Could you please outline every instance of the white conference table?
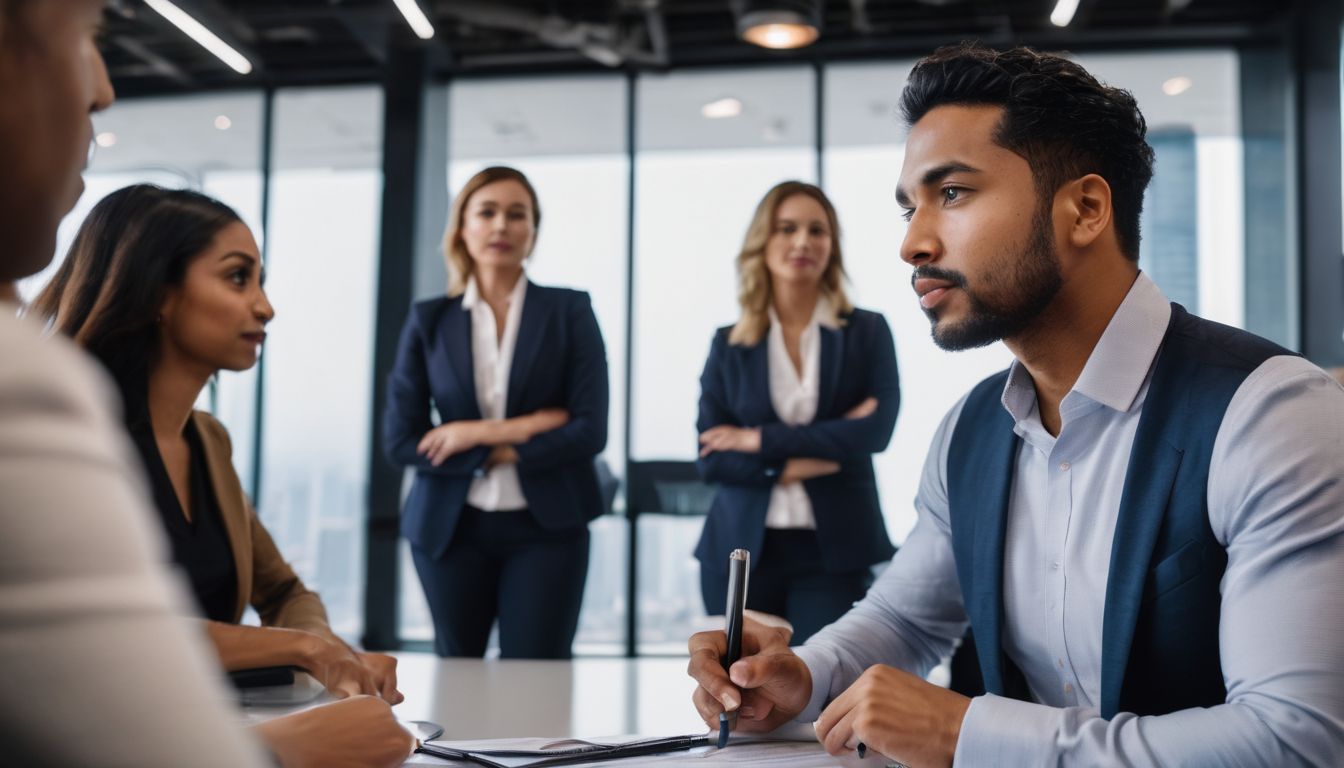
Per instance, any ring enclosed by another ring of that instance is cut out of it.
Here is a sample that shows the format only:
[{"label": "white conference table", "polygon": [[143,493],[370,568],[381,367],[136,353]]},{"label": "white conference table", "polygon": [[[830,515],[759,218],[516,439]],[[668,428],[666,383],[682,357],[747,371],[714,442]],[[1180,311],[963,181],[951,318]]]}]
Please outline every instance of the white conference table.
[{"label": "white conference table", "polygon": [[674,658],[582,658],[571,661],[440,659],[430,654],[398,653],[398,685],[407,699],[395,709],[403,720],[429,720],[445,727],[444,739],[498,738],[520,736],[555,737],[609,736],[619,734],[687,734],[706,730],[690,701],[696,683],[686,674],[686,660]]},{"label": "white conference table", "polygon": [[[444,727],[443,740],[464,740],[529,737],[566,738],[596,738],[625,735],[668,736],[707,732],[690,701],[696,683],[686,675],[686,658],[582,658],[571,661],[443,659],[425,653],[397,653],[399,687],[406,699],[393,710],[402,721],[428,720]],[[806,761],[806,765],[883,767],[883,759],[832,758],[817,744],[815,759]],[[294,708],[248,707],[249,718],[264,719]],[[703,765],[719,760],[687,759],[688,763]],[[732,749],[724,751],[722,760],[729,758]]]}]

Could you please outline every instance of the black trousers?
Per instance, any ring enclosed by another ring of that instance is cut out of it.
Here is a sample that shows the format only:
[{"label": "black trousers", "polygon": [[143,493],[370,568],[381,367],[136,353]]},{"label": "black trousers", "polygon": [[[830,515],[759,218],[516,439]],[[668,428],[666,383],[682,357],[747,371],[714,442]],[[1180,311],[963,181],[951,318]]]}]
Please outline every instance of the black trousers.
[{"label": "black trousers", "polygon": [[426,595],[436,633],[435,646],[438,656],[483,657],[494,621],[498,619],[501,656],[507,658],[571,659],[588,566],[590,540],[587,526],[555,532],[541,527],[527,510],[488,512],[465,506],[448,550],[437,560],[412,546],[414,562]]},{"label": "black trousers", "polygon": [[[747,608],[785,617],[794,627],[793,644],[802,643],[818,630],[840,617],[865,594],[873,579],[870,568],[829,573],[823,564],[815,531],[790,529],[766,529],[762,553],[751,553],[756,564],[749,578]],[[726,562],[720,567],[709,567],[701,563],[702,594],[708,614],[716,615],[725,613],[727,585]]]}]

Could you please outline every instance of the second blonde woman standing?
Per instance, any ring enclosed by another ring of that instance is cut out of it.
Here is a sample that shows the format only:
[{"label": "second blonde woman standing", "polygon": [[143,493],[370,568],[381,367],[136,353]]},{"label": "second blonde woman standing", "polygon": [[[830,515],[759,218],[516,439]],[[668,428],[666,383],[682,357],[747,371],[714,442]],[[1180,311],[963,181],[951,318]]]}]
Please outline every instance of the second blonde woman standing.
[{"label": "second blonde woman standing", "polygon": [[871,584],[871,566],[889,559],[894,552],[882,519],[871,457],[889,445],[900,403],[893,338],[882,315],[853,307],[845,293],[838,221],[834,208],[818,186],[790,180],[771,189],[758,206],[738,258],[740,320],[716,333],[702,376],[698,423],[701,476],[719,486],[695,554],[701,563],[702,593],[709,614],[724,613],[728,553],[739,546],[753,552],[749,608],[784,616],[793,624],[795,645],[844,613]]}]

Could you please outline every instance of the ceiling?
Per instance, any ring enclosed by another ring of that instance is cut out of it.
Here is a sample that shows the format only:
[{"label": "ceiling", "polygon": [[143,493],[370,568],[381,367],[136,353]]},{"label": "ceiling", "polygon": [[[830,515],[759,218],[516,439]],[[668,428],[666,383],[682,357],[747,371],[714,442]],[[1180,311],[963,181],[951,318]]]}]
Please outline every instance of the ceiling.
[{"label": "ceiling", "polygon": [[658,70],[701,65],[774,61],[803,61],[911,57],[947,42],[976,39],[999,45],[1022,42],[1042,47],[1078,50],[1230,44],[1284,39],[1296,0],[1083,0],[1073,23],[1061,31],[1047,20],[1055,0],[823,0],[822,38],[817,44],[797,52],[765,51],[736,39],[734,7],[743,0],[419,0],[434,22],[438,34],[425,44],[414,38],[391,0],[174,0],[250,57],[257,69],[250,75],[237,75],[138,0],[110,0],[102,46],[114,83],[122,96],[258,86],[373,81],[383,78],[391,46],[425,46],[434,76],[625,69]]}]

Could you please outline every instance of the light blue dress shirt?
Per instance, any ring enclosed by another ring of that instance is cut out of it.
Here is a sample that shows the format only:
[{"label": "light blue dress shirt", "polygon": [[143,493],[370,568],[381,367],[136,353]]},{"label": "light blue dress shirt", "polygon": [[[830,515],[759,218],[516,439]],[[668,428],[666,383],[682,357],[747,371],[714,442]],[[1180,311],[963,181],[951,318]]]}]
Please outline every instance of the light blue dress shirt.
[{"label": "light blue dress shirt", "polygon": [[[1014,361],[1002,398],[1021,440],[1010,504],[1004,560],[1004,649],[1026,678],[1034,704],[987,694],[973,699],[962,726],[955,762],[959,766],[1175,766],[1344,766],[1344,390],[1324,372],[1297,356],[1272,357],[1247,376],[1228,406],[1213,447],[1208,484],[1208,512],[1212,531],[1230,558],[1221,584],[1220,653],[1228,700],[1220,706],[1143,717],[1122,713],[1108,721],[1099,717],[1102,619],[1112,540],[1132,444],[1152,371],[1171,313],[1168,301],[1146,275],[1140,274],[1097,344],[1076,384],[1060,404],[1062,427],[1055,438],[1041,425],[1032,381],[1026,369]],[[799,720],[812,721],[870,665],[885,664],[923,675],[951,652],[967,625],[952,553],[945,471],[950,441],[964,400],[947,414],[930,447],[916,501],[918,520],[912,533],[864,600],[797,650],[812,673],[813,697]]]}]

